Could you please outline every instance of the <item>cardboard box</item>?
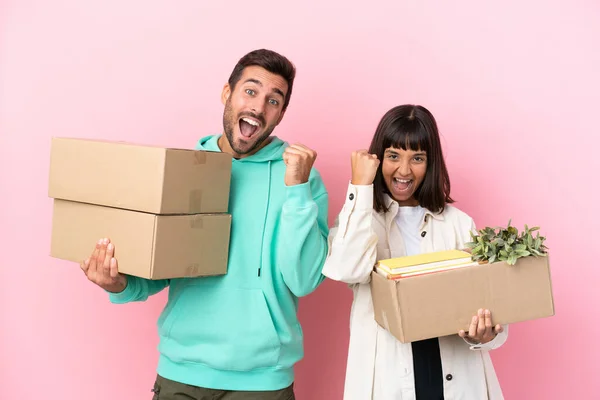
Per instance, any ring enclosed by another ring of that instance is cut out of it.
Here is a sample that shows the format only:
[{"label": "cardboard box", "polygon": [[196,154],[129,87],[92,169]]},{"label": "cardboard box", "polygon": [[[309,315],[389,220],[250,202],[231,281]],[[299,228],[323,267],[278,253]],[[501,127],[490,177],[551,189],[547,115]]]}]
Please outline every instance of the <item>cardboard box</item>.
[{"label": "cardboard box", "polygon": [[374,271],[371,276],[371,288],[376,322],[403,343],[456,334],[462,329],[468,329],[471,319],[481,307],[492,311],[493,324],[510,324],[554,315],[554,305],[549,260],[548,256],[539,258],[531,256],[519,259],[515,265],[511,266],[503,262],[492,263],[394,280],[389,280]]},{"label": "cardboard box", "polygon": [[149,279],[157,279],[204,276],[226,274],[227,268],[231,216],[227,214],[165,215],[156,215],[147,213],[55,199],[52,225],[51,256],[57,258],[79,263],[91,255],[96,242],[101,238],[108,237],[115,246],[115,253],[121,273]]},{"label": "cardboard box", "polygon": [[151,213],[156,214],[190,214],[227,212],[228,209],[232,156],[226,153],[188,150],[115,142],[67,138],[53,138],[52,142],[48,193],[49,197]]}]

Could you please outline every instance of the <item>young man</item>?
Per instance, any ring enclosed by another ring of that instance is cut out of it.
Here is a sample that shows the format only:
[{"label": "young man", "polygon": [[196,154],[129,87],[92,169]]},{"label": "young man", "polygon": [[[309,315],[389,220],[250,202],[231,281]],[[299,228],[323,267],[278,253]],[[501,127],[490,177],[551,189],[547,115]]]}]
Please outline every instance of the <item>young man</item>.
[{"label": "young man", "polygon": [[224,134],[205,137],[198,142],[197,149],[226,152],[233,155],[231,190],[229,208],[232,218],[228,272],[225,276],[153,281],[119,274],[113,246],[108,239],[100,239],[89,259],[82,263],[82,268],[90,280],[109,292],[110,300],[115,303],[141,301],[169,286],[169,300],[158,321],[160,357],[154,389],[155,399],[166,400],[178,398],[231,400],[242,399],[286,400],[293,399],[294,364],[303,357],[303,335],[297,316],[298,298],[314,291],[324,278],[321,271],[327,252],[327,228],[328,195],[318,172],[312,168],[317,153],[301,144],[289,145],[271,134],[282,119],[290,100],[296,68],[285,57],[268,50],[258,50],[241,57],[222,92]]}]

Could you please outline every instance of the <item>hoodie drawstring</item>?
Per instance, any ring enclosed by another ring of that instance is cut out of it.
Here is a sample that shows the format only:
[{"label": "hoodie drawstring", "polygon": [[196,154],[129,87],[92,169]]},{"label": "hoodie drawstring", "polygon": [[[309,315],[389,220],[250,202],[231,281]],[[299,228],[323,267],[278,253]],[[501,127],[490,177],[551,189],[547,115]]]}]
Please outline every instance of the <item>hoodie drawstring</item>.
[{"label": "hoodie drawstring", "polygon": [[264,214],[263,227],[261,239],[260,254],[260,262],[258,270],[258,277],[262,276],[261,275],[261,271],[262,265],[264,240],[267,221],[269,203],[271,186],[271,160],[269,160],[268,163],[267,190],[267,196]]}]

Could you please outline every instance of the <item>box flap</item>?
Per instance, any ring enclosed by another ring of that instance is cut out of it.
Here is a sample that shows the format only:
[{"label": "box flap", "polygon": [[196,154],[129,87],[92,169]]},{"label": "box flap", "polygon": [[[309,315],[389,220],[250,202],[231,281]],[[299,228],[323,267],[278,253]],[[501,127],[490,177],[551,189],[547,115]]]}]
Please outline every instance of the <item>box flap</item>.
[{"label": "box flap", "polygon": [[396,283],[383,277],[375,272],[371,272],[371,288],[373,304],[376,322],[395,336],[401,340],[404,340],[404,332],[402,318],[400,314],[399,303],[396,288]]}]

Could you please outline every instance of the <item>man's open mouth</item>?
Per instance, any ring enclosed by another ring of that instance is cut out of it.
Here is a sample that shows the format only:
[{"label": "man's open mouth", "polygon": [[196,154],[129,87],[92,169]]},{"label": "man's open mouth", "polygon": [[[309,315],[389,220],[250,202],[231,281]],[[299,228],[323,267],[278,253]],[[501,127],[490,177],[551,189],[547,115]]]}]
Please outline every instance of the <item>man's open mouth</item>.
[{"label": "man's open mouth", "polygon": [[239,126],[241,134],[244,138],[249,138],[253,136],[259,129],[261,125],[261,123],[255,119],[248,117],[244,117],[239,120]]}]

